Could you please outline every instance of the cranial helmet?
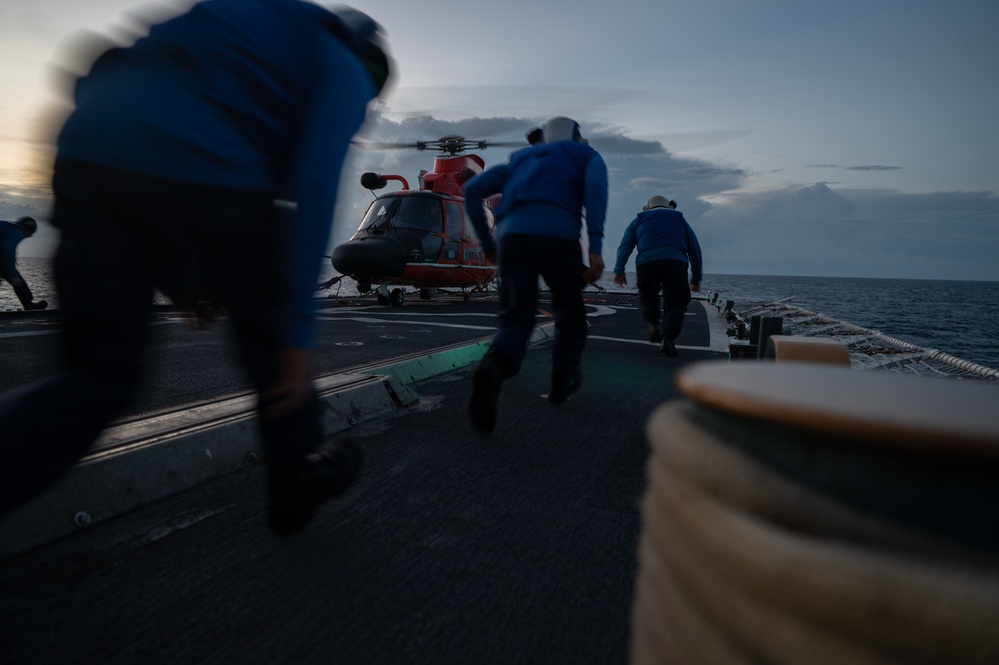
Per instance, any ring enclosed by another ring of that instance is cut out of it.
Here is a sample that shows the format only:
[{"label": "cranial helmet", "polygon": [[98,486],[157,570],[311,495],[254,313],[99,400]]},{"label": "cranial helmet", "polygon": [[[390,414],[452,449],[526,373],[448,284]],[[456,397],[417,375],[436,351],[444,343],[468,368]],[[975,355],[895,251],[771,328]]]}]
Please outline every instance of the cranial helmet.
[{"label": "cranial helmet", "polygon": [[37,223],[35,219],[29,216],[23,216],[18,218],[15,222],[25,233],[27,235],[31,235],[37,231]]},{"label": "cranial helmet", "polygon": [[664,196],[656,195],[649,198],[647,203],[644,209],[649,210],[655,208],[664,208],[668,207],[668,201]]},{"label": "cranial helmet", "polygon": [[343,42],[362,62],[376,88],[376,95],[381,93],[392,75],[392,64],[387,52],[387,47],[381,33],[381,26],[366,14],[351,7],[342,6],[329,9],[333,17],[326,22],[327,28]]},{"label": "cranial helmet", "polygon": [[585,139],[581,135],[579,125],[576,121],[566,117],[553,117],[544,123],[542,127],[544,142],[548,143],[565,140],[571,140],[586,143]]}]

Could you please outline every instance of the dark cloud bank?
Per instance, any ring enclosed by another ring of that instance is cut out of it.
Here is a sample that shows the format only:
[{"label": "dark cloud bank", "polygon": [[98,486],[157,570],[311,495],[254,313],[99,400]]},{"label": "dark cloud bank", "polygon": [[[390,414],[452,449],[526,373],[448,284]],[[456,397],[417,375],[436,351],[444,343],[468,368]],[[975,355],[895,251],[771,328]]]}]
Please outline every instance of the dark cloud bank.
[{"label": "dark cloud bank", "polygon": [[[883,189],[835,189],[824,183],[810,183],[786,189],[751,193],[742,190],[753,174],[736,165],[711,163],[673,155],[660,142],[630,139],[621,128],[589,125],[580,117],[590,143],[603,155],[610,173],[611,190],[604,259],[611,265],[622,232],[650,195],[661,194],[676,200],[698,235],[704,252],[706,273],[990,280],[999,280],[999,198],[995,192],[962,191],[909,194]],[[468,118],[452,122],[422,115],[395,122],[376,113],[361,135],[364,140],[377,142],[431,140],[449,134],[495,141],[523,141],[527,130],[541,123],[543,118]],[[414,187],[419,169],[432,169],[433,153],[410,150],[376,150],[352,149],[342,184],[333,242],[342,242],[352,234],[372,197],[357,181],[362,171],[403,174]],[[47,220],[47,200],[36,194],[0,190],[0,210],[7,219],[16,214],[32,214]],[[49,255],[56,233],[44,224],[42,233],[21,249],[27,255]],[[488,166],[505,160],[511,150],[493,147],[481,153]],[[827,169],[894,170],[900,166],[858,166],[810,165]]]},{"label": "dark cloud bank", "polygon": [[[622,232],[650,195],[662,194],[675,199],[697,232],[705,254],[706,272],[713,273],[999,280],[999,200],[995,192],[945,192],[910,194],[880,189],[836,189],[821,183],[757,193],[739,192],[753,174],[735,165],[711,163],[673,155],[660,142],[631,139],[621,128],[590,126],[580,117],[586,136],[607,162],[612,187],[605,243],[605,260],[611,262]],[[378,117],[369,132],[379,140],[433,139],[445,134],[504,141],[523,139],[525,132],[544,118],[473,118],[449,122],[422,115],[397,122]],[[432,164],[431,154],[357,154],[357,163],[380,163],[409,177]],[[823,166],[859,171],[899,170],[900,165]],[[509,150],[490,149],[482,153],[487,165],[505,160]],[[362,211],[367,200],[355,199]],[[349,196],[351,182],[343,190]]]}]

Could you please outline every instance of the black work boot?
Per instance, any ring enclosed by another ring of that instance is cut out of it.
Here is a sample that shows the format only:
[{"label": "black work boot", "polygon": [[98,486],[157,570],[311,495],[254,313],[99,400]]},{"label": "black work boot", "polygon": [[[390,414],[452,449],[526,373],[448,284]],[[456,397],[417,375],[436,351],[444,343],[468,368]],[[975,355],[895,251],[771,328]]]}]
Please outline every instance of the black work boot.
[{"label": "black work boot", "polygon": [[472,375],[472,392],[468,408],[470,418],[473,425],[477,430],[484,432],[491,432],[496,426],[497,404],[502,382],[515,374],[512,364],[507,360],[497,355],[488,355],[480,363]]},{"label": "black work boot", "polygon": [[25,311],[39,310],[43,310],[47,308],[48,304],[46,300],[42,300],[37,302],[30,302],[24,305],[23,307]]},{"label": "black work boot", "polygon": [[270,508],[270,527],[275,534],[286,535],[299,531],[310,521],[316,510],[322,503],[343,493],[356,479],[363,464],[363,453],[355,441],[349,438],[340,438],[321,448],[301,461],[291,462],[268,461]]},{"label": "black work boot", "polygon": [[648,322],[648,331],[649,335],[648,338],[650,342],[656,343],[660,342],[662,338],[662,334],[657,323],[653,322]]},{"label": "black work boot", "polygon": [[560,369],[553,369],[551,376],[551,387],[546,399],[553,404],[562,404],[575,392],[581,387],[583,377],[579,369],[575,368],[570,370]]},{"label": "black work boot", "polygon": [[665,336],[664,336],[661,343],[660,352],[661,353],[668,356],[677,356],[678,352],[676,348],[673,340]]}]

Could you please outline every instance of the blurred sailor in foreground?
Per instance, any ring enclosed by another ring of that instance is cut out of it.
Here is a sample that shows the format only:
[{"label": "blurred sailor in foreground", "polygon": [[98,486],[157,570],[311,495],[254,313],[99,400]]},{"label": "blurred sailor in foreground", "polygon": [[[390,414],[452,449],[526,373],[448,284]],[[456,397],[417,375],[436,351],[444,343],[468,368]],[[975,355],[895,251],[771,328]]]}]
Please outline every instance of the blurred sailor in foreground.
[{"label": "blurred sailor in foreground", "polygon": [[[652,196],[642,211],[627,227],[618,248],[613,281],[619,285],[626,285],[625,266],[632,252],[637,246],[636,271],[642,317],[648,324],[650,342],[661,342],[660,352],[673,356],[678,354],[674,342],[681,332],[686,308],[691,299],[690,291],[698,291],[702,275],[701,251],[696,235],[674,203],[661,196]],[[660,308],[660,293],[665,307],[665,313]],[[660,330],[660,318],[664,319],[664,327]],[[691,275],[688,285],[688,263]]]},{"label": "blurred sailor in foreground", "polygon": [[[602,157],[583,140],[577,123],[569,118],[555,117],[542,126],[541,141],[512,154],[508,164],[496,165],[469,181],[465,189],[467,209],[488,260],[497,263],[500,280],[499,327],[486,354],[474,374],[469,413],[474,428],[487,432],[494,430],[501,383],[518,372],[526,354],[526,344],[535,324],[539,274],[551,290],[555,328],[549,401],[559,405],[581,386],[580,362],[586,339],[587,326],[581,292],[586,283],[598,280],[605,266],[601,254],[608,193],[607,169]],[[483,208],[483,199],[499,193],[503,194],[495,213],[498,249],[490,233]],[[580,240],[584,207],[588,240],[589,266],[584,265]]]},{"label": "blurred sailor in foreground", "polygon": [[31,291],[24,278],[17,269],[16,260],[16,250],[21,241],[34,235],[37,229],[37,223],[35,219],[29,216],[23,216],[14,221],[0,220],[0,278],[8,281],[15,292],[25,311],[46,309],[48,302],[43,300],[34,303]]},{"label": "blurred sailor in foreground", "polygon": [[53,179],[55,202],[53,224],[63,232],[55,261],[55,279],[65,323],[66,370],[53,378],[6,396],[0,404],[0,514],[22,503],[67,473],[132,396],[139,379],[148,313],[155,287],[205,317],[217,304],[226,307],[234,325],[241,359],[258,393],[258,410],[271,496],[270,528],[288,534],[305,526],[320,503],[342,492],[358,476],[362,451],[350,440],[323,445],[319,406],[312,381],[313,293],[329,236],[343,160],[371,100],[380,94],[389,76],[390,61],[380,44],[377,24],[356,10],[331,11],[301,0],[207,0],[179,16],[154,26],[130,47],[106,50],[75,85],[75,108],[59,133]]}]

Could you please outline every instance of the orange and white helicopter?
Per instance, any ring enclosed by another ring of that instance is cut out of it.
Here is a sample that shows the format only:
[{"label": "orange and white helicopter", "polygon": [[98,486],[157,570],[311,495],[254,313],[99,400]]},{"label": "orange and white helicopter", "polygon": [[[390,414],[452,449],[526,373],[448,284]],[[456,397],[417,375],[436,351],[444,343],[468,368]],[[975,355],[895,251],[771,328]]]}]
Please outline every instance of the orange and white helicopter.
[{"label": "orange and white helicopter", "polygon": [[367,293],[376,283],[378,303],[400,307],[405,299],[404,285],[419,288],[420,299],[429,300],[435,288],[461,288],[467,300],[475,292],[483,291],[495,278],[496,268],[486,260],[464,205],[463,184],[486,168],[484,161],[478,154],[461,154],[468,148],[483,150],[490,146],[522,146],[526,143],[475,141],[456,135],[446,135],[437,140],[403,144],[367,144],[379,148],[414,148],[421,151],[429,148],[437,150],[432,172],[421,170],[418,175],[418,189],[413,189],[402,175],[365,173],[360,178],[362,186],[372,191],[384,188],[390,180],[401,182],[402,189],[376,197],[368,209],[358,229],[349,241],[335,247],[331,255],[332,265],[341,275],[320,286],[327,288],[346,276],[356,280],[359,293]]}]

